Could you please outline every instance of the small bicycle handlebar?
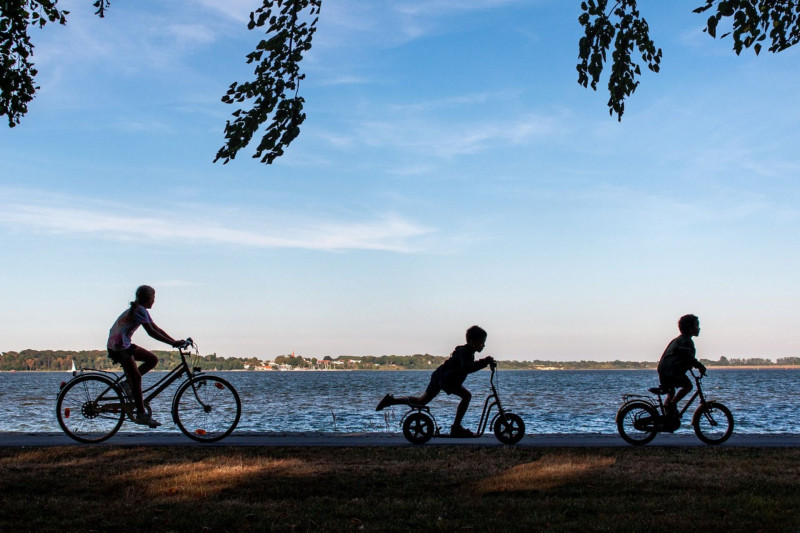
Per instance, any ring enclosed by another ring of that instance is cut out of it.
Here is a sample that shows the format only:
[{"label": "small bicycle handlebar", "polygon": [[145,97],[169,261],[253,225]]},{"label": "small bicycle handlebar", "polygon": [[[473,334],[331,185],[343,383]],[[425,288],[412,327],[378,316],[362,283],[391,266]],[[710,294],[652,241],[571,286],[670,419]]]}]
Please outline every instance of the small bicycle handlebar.
[{"label": "small bicycle handlebar", "polygon": [[701,379],[707,376],[707,372],[703,371],[700,371],[699,374],[695,374],[694,368],[690,368],[689,370],[692,376],[696,379]]}]

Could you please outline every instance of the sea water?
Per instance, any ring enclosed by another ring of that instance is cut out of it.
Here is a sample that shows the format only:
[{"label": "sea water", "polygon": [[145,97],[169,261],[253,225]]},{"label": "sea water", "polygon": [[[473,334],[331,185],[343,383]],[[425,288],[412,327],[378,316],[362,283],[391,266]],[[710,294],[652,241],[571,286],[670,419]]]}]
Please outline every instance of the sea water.
[{"label": "sea water", "polygon": [[[399,396],[420,394],[428,385],[430,371],[268,371],[264,372],[211,372],[229,381],[238,390],[242,403],[242,416],[237,431],[254,432],[398,432],[405,406],[396,406],[377,413],[374,407],[387,391]],[[615,417],[624,393],[648,394],[647,388],[657,385],[657,374],[654,370],[498,371],[495,377],[503,406],[522,416],[528,434],[616,433]],[[706,396],[724,403],[733,411],[736,434],[800,433],[797,404],[800,399],[800,370],[764,369],[712,369],[702,382]],[[72,377],[70,372],[0,372],[0,432],[60,432],[55,413],[55,403],[60,383]],[[489,370],[470,374],[465,385],[474,395],[463,426],[475,429],[489,389]],[[442,393],[428,405],[440,425],[446,429],[451,423],[459,398]],[[152,403],[153,416],[164,424],[162,431],[171,429],[170,403],[177,385],[173,385]],[[163,372],[152,372],[144,377],[146,387],[163,376]],[[141,426],[125,424],[124,431],[149,431]],[[692,431],[688,423],[680,431]]]}]

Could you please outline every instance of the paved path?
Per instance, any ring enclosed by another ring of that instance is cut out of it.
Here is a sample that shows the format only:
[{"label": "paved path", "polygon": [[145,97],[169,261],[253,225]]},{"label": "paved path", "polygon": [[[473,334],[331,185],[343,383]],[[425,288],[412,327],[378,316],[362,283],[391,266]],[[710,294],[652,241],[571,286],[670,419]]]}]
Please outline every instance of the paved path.
[{"label": "paved path", "polygon": [[[99,446],[258,446],[281,447],[310,446],[345,447],[411,446],[400,433],[248,433],[238,432],[217,443],[208,444],[195,442],[176,431],[156,431],[145,433],[132,433],[120,432]],[[540,434],[525,436],[517,446],[528,447],[629,447],[617,434]],[[0,433],[0,447],[82,446],[62,433]],[[800,447],[800,434],[741,435],[734,434],[722,447]],[[648,446],[705,446],[693,433],[660,434]],[[502,446],[492,435],[478,438],[466,439],[433,439],[423,446],[466,445],[493,447]]]}]

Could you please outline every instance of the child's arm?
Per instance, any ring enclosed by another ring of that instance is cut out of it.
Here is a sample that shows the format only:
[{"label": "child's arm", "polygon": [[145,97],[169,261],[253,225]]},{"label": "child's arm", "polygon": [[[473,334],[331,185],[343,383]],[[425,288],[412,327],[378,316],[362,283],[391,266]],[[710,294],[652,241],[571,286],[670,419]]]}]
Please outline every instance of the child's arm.
[{"label": "child's arm", "polygon": [[152,320],[151,322],[142,324],[143,327],[150,336],[155,339],[170,345],[174,347],[180,344],[183,341],[177,341],[174,339],[162,329],[155,324]]},{"label": "child's arm", "polygon": [[476,361],[472,361],[465,369],[466,373],[472,373],[487,367],[495,360],[490,356],[488,356],[483,358]]},{"label": "child's arm", "polygon": [[705,366],[700,361],[695,358],[692,365],[700,371],[701,375],[705,375],[707,370]]}]

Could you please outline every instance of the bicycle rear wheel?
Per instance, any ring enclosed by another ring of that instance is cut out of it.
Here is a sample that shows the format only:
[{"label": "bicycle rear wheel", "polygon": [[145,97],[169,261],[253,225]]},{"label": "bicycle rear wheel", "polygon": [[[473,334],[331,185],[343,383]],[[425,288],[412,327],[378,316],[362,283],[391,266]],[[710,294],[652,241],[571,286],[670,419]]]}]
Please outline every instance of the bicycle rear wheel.
[{"label": "bicycle rear wheel", "polygon": [[693,424],[695,432],[699,439],[705,443],[714,445],[722,443],[728,439],[732,433],[734,426],[734,419],[729,409],[725,406],[716,402],[708,402],[697,408],[693,420]]},{"label": "bicycle rear wheel", "polygon": [[658,416],[656,409],[651,405],[645,402],[639,401],[623,405],[617,415],[616,422],[620,436],[627,442],[634,445],[643,445],[648,443],[654,439],[657,433],[655,426],[655,422]]},{"label": "bicycle rear wheel", "polygon": [[121,392],[110,378],[97,374],[86,374],[77,377],[68,382],[58,394],[56,406],[57,419],[63,431],[74,440],[84,443],[96,443],[104,441],[114,435],[122,425],[125,416],[123,396]]},{"label": "bicycle rear wheel", "polygon": [[176,423],[181,431],[188,437],[200,442],[212,442],[217,441],[229,435],[235,428],[241,416],[241,403],[238,393],[230,383],[220,377],[203,375],[195,377],[183,383],[177,391],[173,401],[173,415]]}]

